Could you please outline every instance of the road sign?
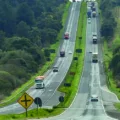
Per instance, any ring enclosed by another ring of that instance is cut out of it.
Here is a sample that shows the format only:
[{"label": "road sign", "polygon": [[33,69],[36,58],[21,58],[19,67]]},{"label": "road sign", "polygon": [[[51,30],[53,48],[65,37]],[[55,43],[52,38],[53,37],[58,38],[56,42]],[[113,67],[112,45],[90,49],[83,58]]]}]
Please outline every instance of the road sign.
[{"label": "road sign", "polygon": [[33,98],[29,95],[26,93],[25,93],[19,98],[18,103],[24,107],[26,110],[33,102]]},{"label": "road sign", "polygon": [[60,96],[59,99],[60,102],[64,102],[64,97],[62,96]]},{"label": "road sign", "polygon": [[42,105],[42,100],[38,97],[37,96],[34,100],[34,103],[38,105],[39,105],[40,108]]},{"label": "road sign", "polygon": [[82,53],[82,49],[76,49],[76,53]]}]

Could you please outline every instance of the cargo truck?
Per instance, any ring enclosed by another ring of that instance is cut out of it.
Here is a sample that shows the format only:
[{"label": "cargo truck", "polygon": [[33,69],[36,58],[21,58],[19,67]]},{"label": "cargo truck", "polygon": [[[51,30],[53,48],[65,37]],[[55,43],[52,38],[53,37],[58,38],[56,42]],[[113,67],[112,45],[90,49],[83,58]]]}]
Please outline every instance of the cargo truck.
[{"label": "cargo truck", "polygon": [[91,4],[91,6],[95,6],[95,2],[92,1]]},{"label": "cargo truck", "polygon": [[94,5],[92,8],[92,11],[96,11],[96,9]]},{"label": "cargo truck", "polygon": [[65,51],[63,50],[61,51],[60,52],[60,57],[65,57]]},{"label": "cargo truck", "polygon": [[44,80],[44,76],[37,76],[35,79],[36,89],[43,89],[45,87]]},{"label": "cargo truck", "polygon": [[90,18],[91,18],[91,11],[87,11],[87,17]]},{"label": "cargo truck", "polygon": [[64,39],[69,39],[69,33],[67,31],[64,35]]},{"label": "cargo truck", "polygon": [[96,17],[96,11],[92,11],[92,17]]},{"label": "cargo truck", "polygon": [[98,61],[98,53],[92,53],[92,61],[93,63],[97,63]]}]

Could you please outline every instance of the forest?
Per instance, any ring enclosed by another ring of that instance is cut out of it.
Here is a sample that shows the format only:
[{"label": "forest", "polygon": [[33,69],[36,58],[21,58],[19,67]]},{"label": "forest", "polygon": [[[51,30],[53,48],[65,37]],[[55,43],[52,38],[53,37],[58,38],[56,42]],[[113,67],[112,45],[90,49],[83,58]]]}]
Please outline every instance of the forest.
[{"label": "forest", "polygon": [[14,90],[29,80],[31,76],[38,72],[42,66],[46,61],[46,55],[44,51],[44,49],[49,47],[49,46],[57,41],[57,36],[62,27],[62,17],[64,8],[67,1],[68,0],[14,0],[0,0],[0,99],[2,99],[6,96],[10,95],[13,90]]},{"label": "forest", "polygon": [[[110,44],[114,41],[115,37],[115,33],[117,25],[116,18],[118,17],[114,15],[117,15],[113,13],[116,13],[114,12],[113,12],[115,7],[120,7],[120,0],[101,0],[101,2],[100,7],[103,18],[102,17],[101,33],[102,37],[104,37],[104,39],[108,42],[106,43]],[[109,64],[109,70],[113,72],[112,73],[114,77],[115,83],[116,81],[116,86],[119,87],[120,87],[120,46],[119,44],[113,47],[116,47],[114,48],[113,48],[112,53],[112,57]],[[120,42],[120,37],[118,38],[119,40]],[[112,49],[112,46],[111,47]]]}]

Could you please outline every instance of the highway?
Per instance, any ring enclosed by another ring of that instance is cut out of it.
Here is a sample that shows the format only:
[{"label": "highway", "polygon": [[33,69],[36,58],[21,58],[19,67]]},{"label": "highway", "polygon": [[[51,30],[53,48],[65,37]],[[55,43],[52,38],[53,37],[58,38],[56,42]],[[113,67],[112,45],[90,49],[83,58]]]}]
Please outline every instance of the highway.
[{"label": "highway", "polygon": [[[99,17],[94,18],[91,18],[91,23],[90,25],[87,21],[86,40],[86,48],[85,53],[84,66],[82,75],[78,91],[75,98],[73,102],[69,108],[66,108],[65,112],[55,117],[45,118],[41,120],[118,120],[116,119],[111,117],[106,114],[106,110],[110,110],[115,109],[113,105],[114,102],[118,102],[118,100],[116,96],[107,89],[106,84],[105,76],[103,67],[102,62],[103,61],[102,54],[102,49],[100,42],[99,23]],[[90,52],[98,52],[99,56],[98,59],[98,63],[92,63],[92,53]],[[93,46],[92,37],[92,32],[97,32],[98,36],[98,44],[94,44]],[[98,97],[98,102],[91,102],[91,95],[94,95],[95,93]],[[107,104],[108,105],[107,109],[103,106]],[[95,6],[98,7],[97,3],[96,2]],[[98,13],[98,9],[97,12]],[[96,15],[98,16],[98,14]]]},{"label": "highway", "polygon": [[[56,61],[55,65],[59,65],[59,71],[54,73],[52,68],[48,70],[47,74],[45,74],[45,81],[44,79],[45,85],[45,89],[35,89],[35,85],[30,88],[27,92],[28,94],[34,98],[36,97],[40,97],[43,103],[43,107],[49,107],[55,105],[57,105],[59,103],[58,99],[61,94],[61,93],[57,91],[57,89],[65,77],[72,61],[75,44],[76,33],[77,29],[78,20],[80,11],[80,6],[81,2],[73,2],[71,5],[69,12],[69,17],[67,21],[67,22],[64,33],[65,32],[69,32],[70,36],[71,37],[67,40],[63,39],[63,42],[59,49],[60,50],[65,50],[65,57],[59,57],[59,53],[58,52],[58,57]],[[0,114],[7,114],[20,113],[25,112],[25,109],[20,105],[17,102],[15,103],[2,108],[0,108]],[[37,108],[35,107],[37,106],[33,103],[30,107],[29,109]],[[72,54],[69,54],[69,51],[72,51]]]}]

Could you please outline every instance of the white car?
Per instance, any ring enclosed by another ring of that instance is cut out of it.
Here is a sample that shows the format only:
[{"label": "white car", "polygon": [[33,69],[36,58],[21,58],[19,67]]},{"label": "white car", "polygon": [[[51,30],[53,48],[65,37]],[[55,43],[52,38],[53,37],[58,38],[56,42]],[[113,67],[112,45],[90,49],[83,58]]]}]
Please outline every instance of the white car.
[{"label": "white car", "polygon": [[91,21],[91,18],[88,18],[88,22],[90,25]]},{"label": "white car", "polygon": [[96,95],[92,95],[91,98],[91,102],[98,102],[98,96]]},{"label": "white car", "polygon": [[69,54],[72,54],[72,51],[69,51]]}]

